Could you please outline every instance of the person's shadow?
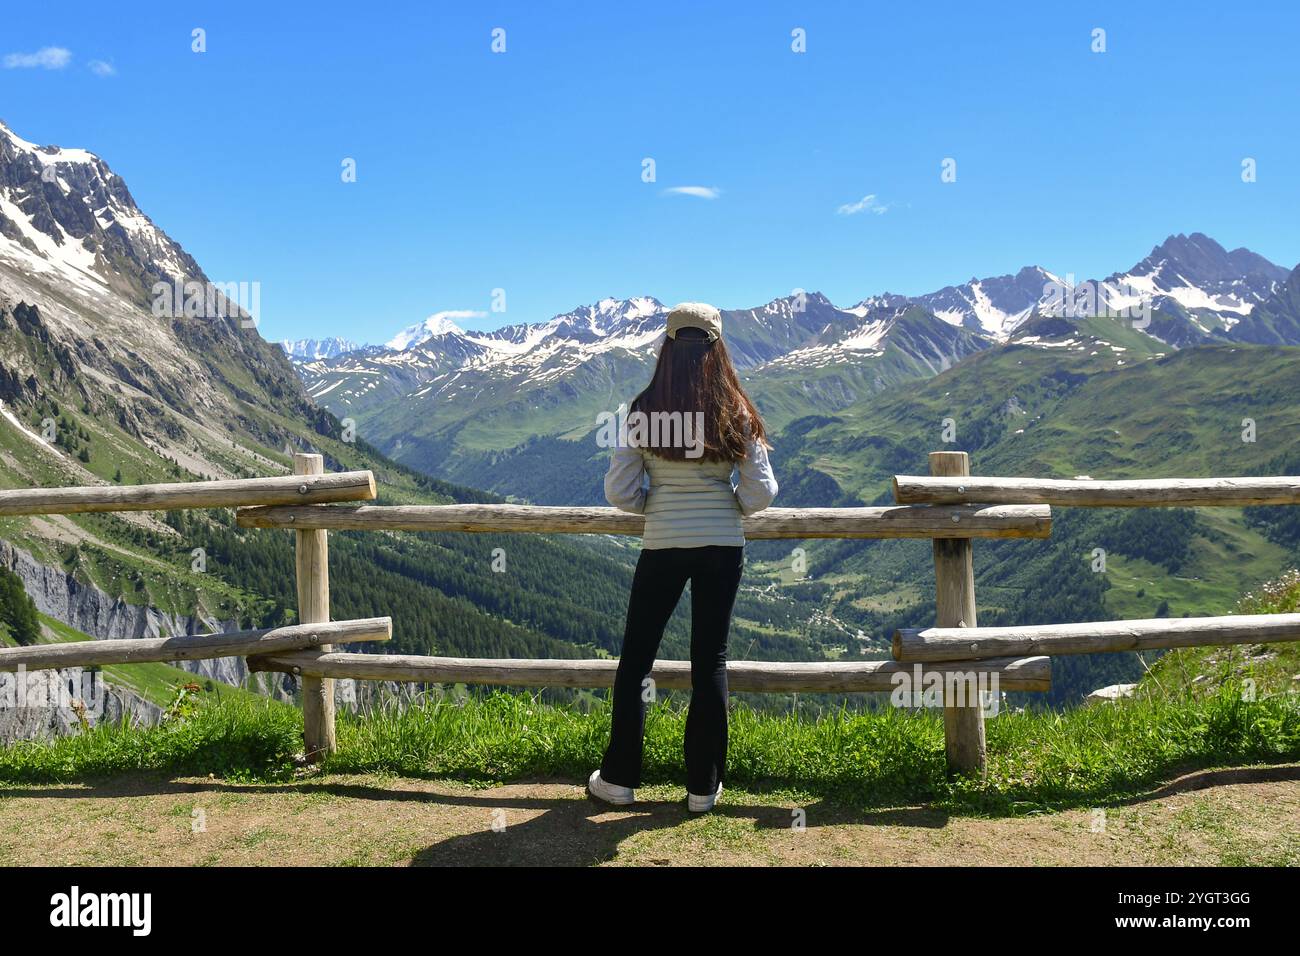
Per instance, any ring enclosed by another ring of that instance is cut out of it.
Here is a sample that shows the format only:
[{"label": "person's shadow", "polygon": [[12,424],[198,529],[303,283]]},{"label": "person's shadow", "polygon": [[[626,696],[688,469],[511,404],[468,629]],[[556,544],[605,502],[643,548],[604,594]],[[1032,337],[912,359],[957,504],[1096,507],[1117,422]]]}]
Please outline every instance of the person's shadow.
[{"label": "person's shadow", "polygon": [[[684,800],[640,801],[630,806],[612,807],[585,796],[578,799],[528,798],[486,792],[481,795],[446,797],[436,794],[424,795],[433,802],[444,800],[462,806],[476,799],[484,808],[484,829],[453,836],[427,847],[412,858],[412,866],[588,866],[615,860],[625,841],[650,830],[675,828],[697,815],[688,811]],[[792,829],[852,823],[872,825],[943,827],[949,818],[945,812],[927,808],[904,808],[864,811],[821,801],[798,807],[720,803],[710,815],[751,822],[755,829]],[[682,861],[650,855],[635,857],[640,865],[669,864]],[[511,811],[540,809],[546,811],[514,823]]]},{"label": "person's shadow", "polygon": [[[410,859],[413,866],[586,866],[614,859],[624,841],[640,832],[677,826],[688,817],[684,803],[647,801],[624,807],[611,807],[586,797],[574,799],[520,798],[486,792],[480,795],[458,795],[454,800],[460,807],[475,801],[483,807],[483,829],[451,836],[420,851]],[[531,813],[525,820],[521,811]]]}]

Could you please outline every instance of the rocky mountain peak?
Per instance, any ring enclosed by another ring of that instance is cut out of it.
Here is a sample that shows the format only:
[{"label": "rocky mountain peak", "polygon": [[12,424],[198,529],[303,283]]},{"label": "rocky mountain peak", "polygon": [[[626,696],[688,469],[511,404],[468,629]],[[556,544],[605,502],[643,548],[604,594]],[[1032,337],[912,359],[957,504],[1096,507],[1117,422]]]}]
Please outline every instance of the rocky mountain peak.
[{"label": "rocky mountain peak", "polygon": [[1178,234],[1172,235],[1155,247],[1149,255],[1134,267],[1130,274],[1136,276],[1159,275],[1167,282],[1171,282],[1175,274],[1191,284],[1228,281],[1256,276],[1275,282],[1285,281],[1287,270],[1272,263],[1264,257],[1245,248],[1239,248],[1230,252],[1212,238],[1202,233],[1194,232],[1190,235]]},{"label": "rocky mountain peak", "polygon": [[207,281],[197,263],[141,211],[124,182],[100,157],[86,150],[34,145],[18,135],[8,126],[0,123],[0,240],[0,257],[29,272],[57,274],[58,278],[89,290],[108,289],[141,304],[148,303],[155,282]]}]

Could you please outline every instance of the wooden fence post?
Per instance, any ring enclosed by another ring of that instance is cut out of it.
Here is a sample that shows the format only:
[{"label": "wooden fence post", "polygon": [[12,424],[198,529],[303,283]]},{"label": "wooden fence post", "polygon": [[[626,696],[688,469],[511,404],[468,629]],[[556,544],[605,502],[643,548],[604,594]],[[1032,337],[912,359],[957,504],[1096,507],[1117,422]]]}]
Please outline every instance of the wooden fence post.
[{"label": "wooden fence post", "polygon": [[[977,627],[973,564],[973,546],[970,538],[955,539],[934,539],[933,545],[936,585],[936,627]],[[971,687],[950,689],[945,681],[944,717],[946,758],[950,773],[984,775],[986,763],[986,742],[983,715],[977,690]],[[929,454],[930,474],[936,477],[963,477],[969,475],[969,458],[966,452],[941,452]],[[958,706],[950,690],[965,691],[964,706]],[[969,699],[972,692],[976,695],[973,702]]]},{"label": "wooden fence post", "polygon": [[[327,531],[322,530],[295,531],[295,559],[299,622],[304,624],[325,623],[330,621]],[[305,752],[308,762],[315,763],[336,750],[334,684],[333,678],[302,677],[302,700]],[[294,475],[314,475],[324,473],[323,455],[298,453],[294,457]],[[321,645],[321,653],[332,651],[333,646]]]}]

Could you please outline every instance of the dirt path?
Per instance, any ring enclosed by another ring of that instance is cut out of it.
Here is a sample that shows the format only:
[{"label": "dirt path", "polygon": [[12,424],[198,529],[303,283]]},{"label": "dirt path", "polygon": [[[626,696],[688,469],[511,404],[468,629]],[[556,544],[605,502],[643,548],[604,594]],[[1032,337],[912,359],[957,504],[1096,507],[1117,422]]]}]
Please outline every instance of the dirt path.
[{"label": "dirt path", "polygon": [[1046,864],[1050,865],[1165,864],[1300,864],[1300,765],[1201,772],[1179,779],[1138,802],[1100,812],[1083,810],[1016,818],[951,817],[925,806],[856,812],[787,795],[729,792],[716,814],[689,816],[674,788],[646,788],[643,803],[630,810],[613,810],[593,803],[572,783],[540,781],[478,790],[449,782],[373,777],[324,777],[277,785],[248,785],[212,779],[124,777],[87,785],[0,787],[0,865],[136,864],[471,865],[705,864],[780,865]]}]

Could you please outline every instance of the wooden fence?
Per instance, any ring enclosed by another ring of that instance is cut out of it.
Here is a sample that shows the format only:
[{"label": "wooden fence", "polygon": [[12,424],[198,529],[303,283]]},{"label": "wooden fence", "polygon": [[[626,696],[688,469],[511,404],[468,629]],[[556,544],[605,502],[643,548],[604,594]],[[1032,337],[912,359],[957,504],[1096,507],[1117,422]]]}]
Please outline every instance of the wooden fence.
[{"label": "wooden fence", "polygon": [[[746,537],[753,540],[831,538],[923,538],[932,540],[936,585],[936,626],[895,632],[891,660],[781,663],[741,661],[728,663],[729,686],[737,692],[893,692],[903,681],[942,685],[947,761],[955,773],[983,773],[986,757],[983,708],[969,688],[991,684],[1001,691],[1050,690],[1050,655],[1190,646],[1300,640],[1300,615],[1256,615],[990,628],[977,626],[972,543],[979,538],[1046,538],[1051,532],[1051,506],[1186,506],[1300,503],[1300,478],[1187,479],[1142,481],[1045,480],[971,477],[965,452],[933,452],[928,476],[896,476],[894,507],[771,509],[744,519]],[[502,505],[389,506],[337,504],[375,499],[376,487],[371,472],[325,474],[321,455],[298,454],[292,476],[176,484],[0,491],[0,515],[234,507],[241,527],[283,529],[294,532],[299,624],[275,629],[142,640],[114,640],[0,649],[0,671],[242,656],[252,671],[288,672],[301,678],[306,754],[314,761],[335,750],[333,681],[338,678],[515,686],[611,687],[617,661],[480,659],[339,652],[333,645],[389,640],[390,618],[330,621],[328,530],[641,534],[643,518],[612,509]],[[651,677],[665,690],[690,687],[689,661],[658,661]]]}]

